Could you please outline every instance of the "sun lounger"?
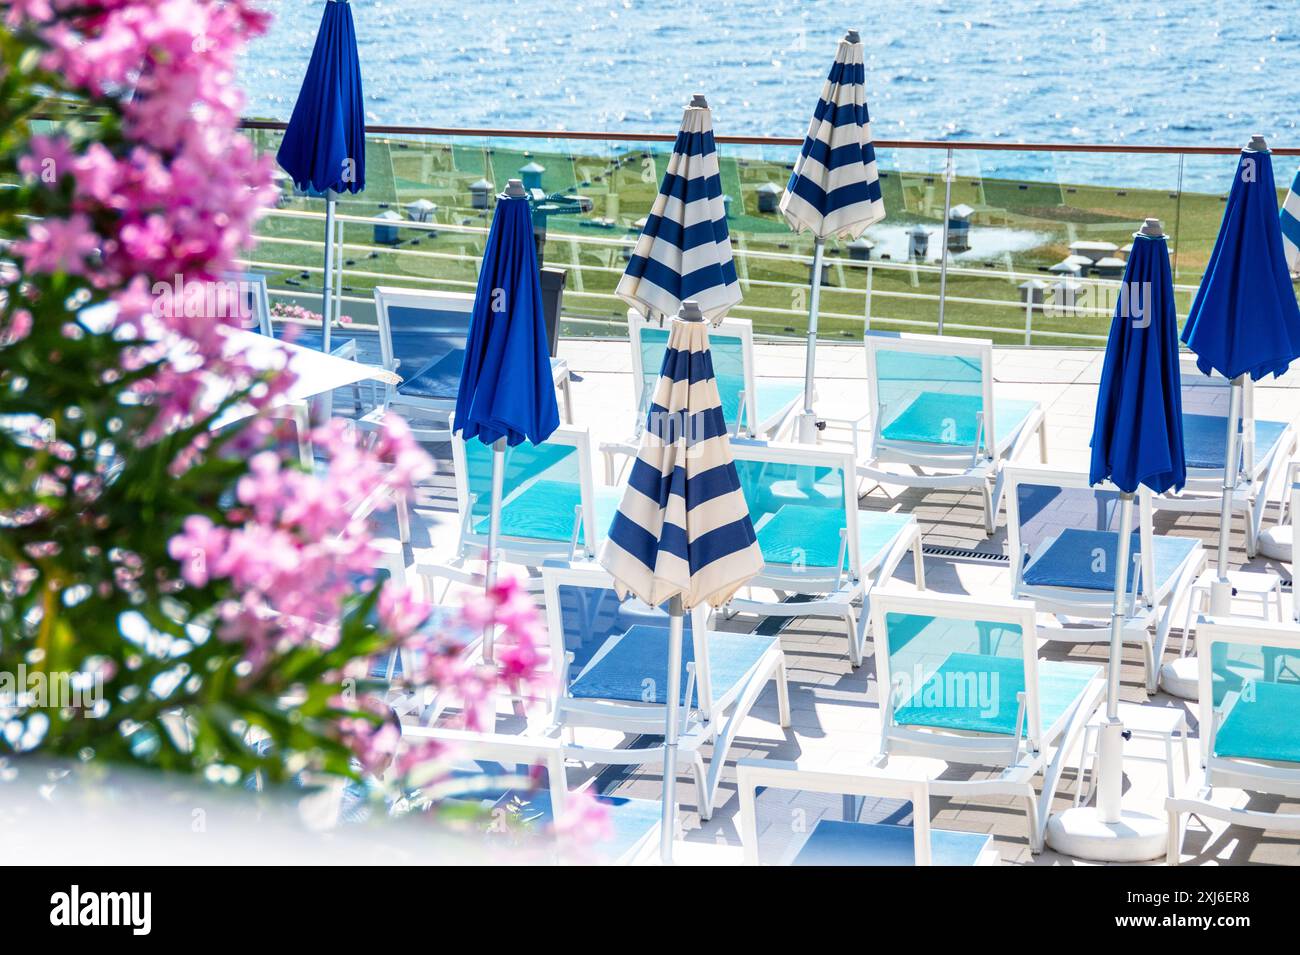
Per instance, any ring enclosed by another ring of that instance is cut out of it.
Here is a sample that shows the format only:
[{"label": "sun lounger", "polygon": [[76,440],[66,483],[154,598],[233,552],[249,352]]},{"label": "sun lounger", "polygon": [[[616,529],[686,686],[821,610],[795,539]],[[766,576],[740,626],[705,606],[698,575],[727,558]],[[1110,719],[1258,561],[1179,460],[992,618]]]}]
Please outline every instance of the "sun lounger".
[{"label": "sun lounger", "polygon": [[[1008,548],[1013,574],[1013,597],[1032,599],[1039,611],[1056,615],[1057,626],[1039,628],[1043,638],[1070,643],[1109,643],[1118,539],[1119,494],[1112,485],[1089,486],[1086,473],[1028,465],[1006,467]],[[1154,534],[1152,494],[1143,486],[1136,495],[1137,527],[1133,539],[1123,640],[1143,648],[1148,691],[1154,691],[1170,628],[1206,561],[1203,545],[1196,539]]]},{"label": "sun lounger", "polygon": [[857,811],[849,811],[845,820],[818,818],[804,839],[786,851],[784,863],[797,866],[961,866],[996,865],[999,857],[989,834],[932,829],[930,822],[929,805],[930,786],[926,780],[881,773],[858,773],[801,768],[795,763],[773,760],[741,760],[737,765],[740,800],[740,837],[747,865],[759,864],[761,834],[757,811],[757,792],[764,789],[842,795],[846,809],[860,810],[862,799],[900,800],[911,805],[912,825],[906,826],[889,822],[860,822]]},{"label": "sun lounger", "polygon": [[[1157,510],[1220,514],[1227,446],[1227,421],[1230,382],[1220,377],[1203,375],[1190,357],[1181,363],[1184,438],[1188,481],[1182,492],[1158,495],[1153,502]],[[1253,559],[1268,503],[1275,502],[1282,511],[1286,465],[1298,446],[1295,429],[1287,422],[1255,418],[1254,384],[1248,377],[1244,386],[1241,429],[1242,460],[1233,501],[1234,513],[1243,517],[1247,555]]]},{"label": "sun lounger", "polygon": [[[930,780],[930,793],[958,798],[1009,795],[1025,799],[1031,852],[1041,851],[1048,817],[1068,752],[1105,696],[1105,682],[1101,666],[1040,660],[1035,608],[1027,601],[982,602],[963,596],[878,592],[873,602],[876,671],[880,687],[882,731],[881,768],[896,756],[916,756],[990,768],[996,773],[990,778]],[[1042,778],[1041,792],[1035,792],[1034,779]]]},{"label": "sun lounger", "polygon": [[[662,736],[666,708],[659,689],[667,685],[668,617],[664,609],[648,607],[634,598],[619,599],[609,575],[595,564],[546,567],[542,568],[551,659],[559,671],[559,693],[554,706],[554,722],[569,732],[581,728],[615,730],[630,736]],[[745,718],[769,682],[775,684],[780,726],[789,726],[790,714],[785,664],[778,637],[749,633],[727,633],[708,630],[708,608],[698,607],[687,615],[680,684],[682,722],[678,749],[693,768],[701,817],[710,818],[729,751]],[[618,765],[662,764],[662,747],[613,748],[574,744],[567,753],[585,762]],[[699,748],[713,744],[707,768]]]},{"label": "sun lounger", "polygon": [[[1044,414],[1037,401],[997,397],[992,380],[992,344],[985,340],[871,332],[865,337],[871,426],[869,449],[859,457],[858,477],[885,484],[924,488],[979,489],[983,501],[986,533],[993,534],[1004,489],[1002,469],[1006,463],[1020,458],[1037,434],[1040,460],[1046,460]],[[855,454],[862,442],[854,433]]]},{"label": "sun lounger", "polygon": [[[587,429],[561,425],[541,446],[523,442],[505,452],[503,507],[501,517],[499,550],[501,561],[536,569],[549,560],[565,561],[596,554],[621,500],[621,490],[593,485],[590,440]],[[492,449],[476,440],[466,442],[455,436],[452,441],[458,517],[457,541],[452,558],[444,563],[420,562],[415,569],[428,577],[465,583],[482,583],[469,565],[483,562],[487,541],[491,493]]]},{"label": "sun lounger", "polygon": [[[858,509],[853,457],[846,451],[738,439],[732,442],[733,458],[764,560],[764,568],[726,608],[727,613],[745,612],[772,617],[829,617],[844,621],[851,664],[861,665],[869,629],[871,591],[892,576],[910,549],[917,585],[924,588],[924,572],[919,525],[911,515]],[[774,591],[771,600],[755,594],[754,587]],[[797,602],[785,599],[795,594],[809,599]]]},{"label": "sun lounger", "polygon": [[[382,404],[360,420],[362,427],[375,427],[390,407],[412,420],[413,431],[418,440],[433,442],[449,441],[463,363],[465,345],[474,302],[473,294],[381,287],[374,288],[382,367],[403,377],[402,383],[388,388]],[[561,391],[563,420],[572,422],[567,363],[553,357],[551,364],[555,386]]]},{"label": "sun lounger", "polygon": [[1188,782],[1184,791],[1166,800],[1170,821],[1169,864],[1179,864],[1185,831],[1180,825],[1185,814],[1258,829],[1300,833],[1300,813],[1282,813],[1241,803],[1240,794],[1278,797],[1291,802],[1300,796],[1300,625],[1201,617],[1196,630],[1198,646],[1201,767]]},{"label": "sun lounger", "polygon": [[[755,378],[752,326],[748,320],[728,318],[710,329],[710,353],[728,434],[774,439],[782,432],[802,405],[803,381]],[[607,483],[616,483],[615,457],[620,456],[634,457],[639,446],[639,438],[659,376],[668,339],[669,327],[654,319],[647,319],[637,310],[629,309],[628,324],[633,356],[633,380],[637,411],[637,432],[625,441],[604,443],[599,447],[605,457]]]}]

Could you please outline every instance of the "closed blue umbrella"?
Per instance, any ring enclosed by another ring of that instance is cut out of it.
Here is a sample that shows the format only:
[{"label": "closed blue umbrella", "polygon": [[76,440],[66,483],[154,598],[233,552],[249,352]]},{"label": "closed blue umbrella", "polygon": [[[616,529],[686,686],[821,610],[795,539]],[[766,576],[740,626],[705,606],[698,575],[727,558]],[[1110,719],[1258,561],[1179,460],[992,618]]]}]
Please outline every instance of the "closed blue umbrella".
[{"label": "closed blue umbrella", "polygon": [[1123,727],[1118,711],[1123,629],[1133,522],[1133,496],[1141,484],[1156,492],[1181,488],[1187,478],[1183,444],[1177,322],[1167,243],[1159,219],[1149,219],[1134,237],[1107,343],[1094,420],[1090,482],[1094,485],[1108,480],[1121,490],[1109,659],[1107,709],[1099,744],[1096,806],[1068,810],[1049,821],[1049,836],[1058,850],[1087,858],[1135,861],[1152,857],[1164,848],[1165,814],[1149,815],[1121,810]]},{"label": "closed blue umbrella", "polygon": [[1198,366],[1205,375],[1215,372],[1232,381],[1227,426],[1227,459],[1225,463],[1216,581],[1211,591],[1211,613],[1229,614],[1231,587],[1227,581],[1229,532],[1239,464],[1239,421],[1245,377],[1257,380],[1269,374],[1282,375],[1300,352],[1300,312],[1287,268],[1270,152],[1262,136],[1255,136],[1242,152],[1227,202],[1219,234],[1181,337],[1196,357]]},{"label": "closed blue umbrella", "polygon": [[661,186],[615,294],[648,315],[675,316],[686,299],[695,300],[707,319],[716,324],[742,297],[732,255],[710,111],[703,95],[697,93],[686,110]]},{"label": "closed blue umbrella", "polygon": [[323,350],[329,351],[331,329],[338,306],[338,292],[334,291],[335,199],[338,192],[358,193],[365,188],[365,150],[364,101],[352,12],[348,0],[329,0],[326,5],[303,83],[276,158],[298,188],[326,195],[326,243],[322,308],[323,328]]},{"label": "closed blue umbrella", "polygon": [[[521,180],[510,179],[506,192],[499,197],[483,255],[452,426],[467,441],[476,439],[493,447],[486,584],[489,589],[495,584],[506,447],[527,441],[536,445],[546,440],[560,424],[550,364],[530,206]],[[484,659],[492,661],[492,633],[489,627],[484,633]]]},{"label": "closed blue umbrella", "polygon": [[676,818],[675,777],[684,611],[700,603],[720,606],[761,569],[763,562],[734,463],[713,370],[704,313],[695,302],[687,300],[673,324],[637,459],[630,473],[629,482],[599,558],[621,593],[631,592],[653,607],[669,601],[670,621],[664,749],[665,754],[661,854],[669,862]]},{"label": "closed blue umbrella", "polygon": [[801,151],[779,206],[790,227],[797,232],[810,231],[814,238],[814,249],[806,359],[804,412],[799,425],[799,440],[812,443],[816,438],[813,398],[819,303],[825,240],[833,236],[854,240],[870,225],[886,217],[870,130],[865,91],[865,72],[862,46],[857,31],[850,31],[839,43],[835,59],[820,96]]}]

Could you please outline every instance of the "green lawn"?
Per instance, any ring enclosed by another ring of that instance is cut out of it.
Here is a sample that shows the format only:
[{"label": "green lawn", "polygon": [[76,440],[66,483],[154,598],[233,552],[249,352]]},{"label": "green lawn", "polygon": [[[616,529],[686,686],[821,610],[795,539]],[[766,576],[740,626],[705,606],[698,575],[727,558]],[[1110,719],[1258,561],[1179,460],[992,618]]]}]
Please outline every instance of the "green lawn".
[{"label": "green lawn", "polygon": [[[620,245],[582,240],[634,240],[633,223],[648,212],[666,165],[668,147],[612,149],[604,156],[546,151],[527,141],[457,142],[372,138],[367,149],[367,189],[361,196],[340,201],[340,212],[367,216],[424,197],[438,204],[437,223],[487,226],[488,213],[470,208],[469,183],[484,176],[499,188],[530,160],[545,166],[542,185],[548,192],[579,193],[593,200],[591,213],[550,217],[546,261],[570,268],[565,314],[587,321],[567,323],[566,334],[616,334],[626,309],[610,298],[625,261]],[[947,276],[945,327],[950,333],[979,335],[1003,342],[1023,342],[1025,315],[1018,287],[1026,275],[1007,276],[1009,269],[1054,281],[1047,268],[1065,257],[1074,239],[1102,240],[1125,246],[1145,216],[1160,216],[1170,236],[1178,285],[1194,285],[1200,278],[1221,222],[1223,196],[958,176],[952,187],[952,204],[965,203],[976,209],[973,227],[1029,231],[1042,237],[1032,247],[985,262],[962,261],[959,268],[980,274]],[[784,185],[790,168],[782,163],[724,155],[720,159],[724,192],[731,197],[729,224],[746,299],[735,314],[751,319],[760,334],[800,335],[806,324],[808,266],[787,256],[811,254],[811,238],[792,235],[778,213],[758,213],[757,188],[767,182]],[[436,236],[406,229],[397,247],[377,246],[369,224],[348,224],[344,235],[349,246],[345,294],[366,300],[377,284],[472,290],[483,234],[440,231]],[[872,327],[925,330],[938,320],[937,299],[939,284],[937,273],[903,268],[897,261],[872,269]],[[258,229],[262,237],[299,240],[300,244],[262,243],[251,258],[266,265],[272,291],[305,293],[319,287],[320,272],[304,274],[298,269],[322,265],[321,222],[269,215]],[[891,169],[881,171],[888,226],[919,224],[932,231],[932,249],[941,241],[944,184],[938,175]],[[867,270],[842,264],[829,268],[820,327],[827,338],[856,338],[862,334]],[[1089,344],[1070,335],[1105,335],[1109,317],[1037,313],[1033,317],[1034,332],[1058,332],[1061,336],[1035,335],[1034,344]],[[284,209],[320,211],[321,201],[287,196]],[[367,305],[357,302],[344,308],[358,320],[369,320]],[[258,132],[262,149],[275,149],[278,133]],[[828,257],[848,259],[838,242],[830,242]],[[1180,314],[1190,306],[1190,292],[1177,293]],[[961,324],[1003,331],[963,332]],[[784,257],[762,258],[742,255],[747,251]]]}]

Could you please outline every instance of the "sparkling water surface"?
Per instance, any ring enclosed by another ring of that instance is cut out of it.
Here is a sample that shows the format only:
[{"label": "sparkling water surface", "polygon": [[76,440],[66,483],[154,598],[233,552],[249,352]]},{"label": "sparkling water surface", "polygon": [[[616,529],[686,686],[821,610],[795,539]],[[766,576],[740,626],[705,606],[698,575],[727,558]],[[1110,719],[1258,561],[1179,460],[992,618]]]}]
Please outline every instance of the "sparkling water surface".
[{"label": "sparkling water surface", "polygon": [[[1134,3],[1129,0],[1003,0],[997,3],[918,0],[795,2],[788,0],[554,0],[449,2],[436,0],[353,0],[369,122],[389,124],[672,133],[691,92],[707,93],[719,134],[802,136],[839,38],[848,27],[861,31],[866,56],[869,106],[876,138],[1236,146],[1260,131],[1276,146],[1299,146],[1300,28],[1295,0],[1191,0]],[[269,35],[256,41],[240,68],[250,117],[288,119],[321,17],[322,0],[263,0],[276,18]],[[1167,188],[1177,186],[1178,162],[1167,157],[1083,156],[983,152],[959,156],[959,173]],[[1225,190],[1234,165],[1223,157],[1194,157],[1182,169],[1185,189]],[[912,167],[939,161],[913,153],[896,159]],[[1297,160],[1280,159],[1278,177],[1289,181]]]}]

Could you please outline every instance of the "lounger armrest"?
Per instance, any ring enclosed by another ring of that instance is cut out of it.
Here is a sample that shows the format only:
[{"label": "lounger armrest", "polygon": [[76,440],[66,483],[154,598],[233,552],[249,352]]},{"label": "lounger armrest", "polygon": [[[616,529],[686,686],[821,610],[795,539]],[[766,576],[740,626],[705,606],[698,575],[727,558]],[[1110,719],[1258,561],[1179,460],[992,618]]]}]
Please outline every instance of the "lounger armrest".
[{"label": "lounger armrest", "polygon": [[868,412],[856,417],[844,417],[829,415],[818,415],[819,419],[826,424],[847,429],[850,433],[850,443],[852,447],[855,461],[861,458],[861,450],[864,444],[862,435],[870,433],[872,415]]}]

